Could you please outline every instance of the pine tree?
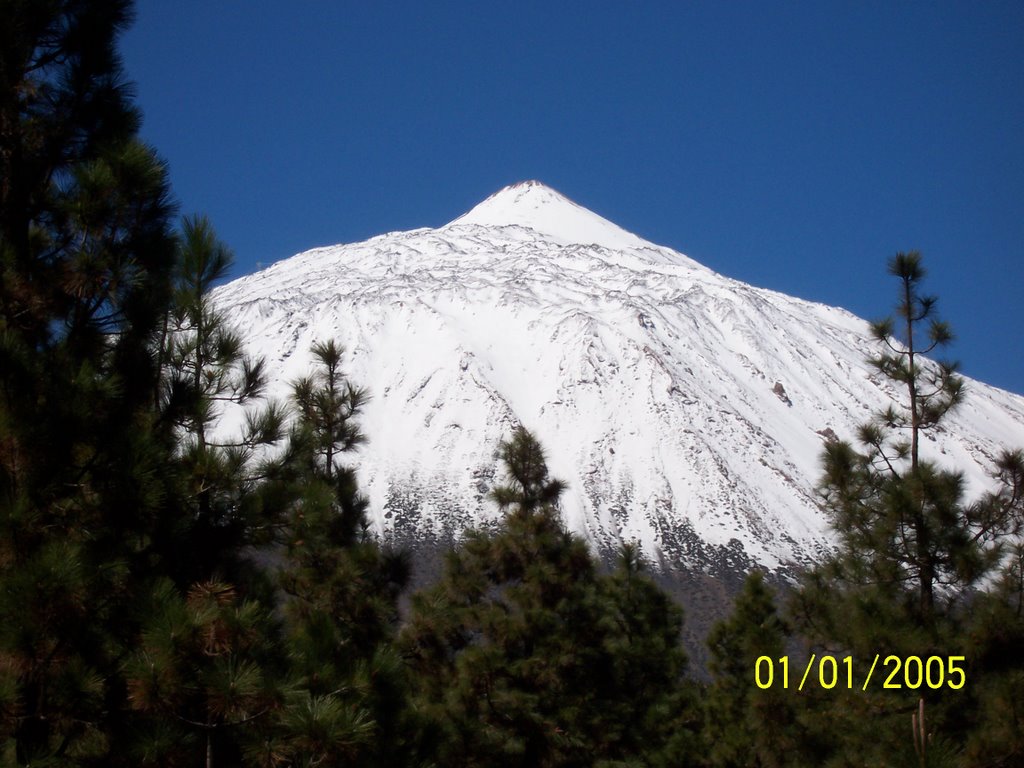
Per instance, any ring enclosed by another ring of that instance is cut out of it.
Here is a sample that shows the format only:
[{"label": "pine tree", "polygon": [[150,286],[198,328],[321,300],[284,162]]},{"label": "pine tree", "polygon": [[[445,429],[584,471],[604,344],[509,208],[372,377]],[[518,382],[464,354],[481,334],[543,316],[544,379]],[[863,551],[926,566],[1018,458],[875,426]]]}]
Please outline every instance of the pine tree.
[{"label": "pine tree", "polygon": [[964,388],[954,364],[928,362],[923,356],[950,343],[953,337],[948,325],[935,318],[936,298],[921,294],[921,283],[925,275],[918,252],[899,253],[889,262],[889,271],[900,283],[897,311],[899,336],[895,338],[896,324],[892,318],[871,325],[883,352],[869,361],[890,381],[905,388],[906,396],[901,409],[891,405],[861,429],[858,437],[865,450],[860,454],[844,443],[831,443],[826,449],[824,489],[835,526],[850,552],[872,553],[855,565],[870,572],[869,577],[898,589],[915,589],[919,620],[929,622],[935,610],[935,590],[941,584],[968,586],[977,575],[962,507],[962,482],[960,476],[921,460],[919,448],[922,433],[938,426],[943,416],[963,400]]},{"label": "pine tree", "polygon": [[[955,527],[960,494],[959,478],[954,474],[937,472],[930,466],[922,467],[919,448],[922,432],[937,426],[945,414],[963,400],[964,387],[955,365],[943,362],[933,365],[921,362],[923,356],[948,345],[954,338],[949,326],[934,316],[937,298],[921,294],[920,285],[925,275],[919,252],[898,253],[890,262],[888,271],[900,281],[900,296],[896,307],[900,337],[894,341],[895,322],[890,318],[872,325],[871,331],[883,348],[883,352],[869,361],[888,379],[907,388],[905,406],[901,411],[891,407],[880,414],[875,428],[867,427],[861,430],[861,442],[872,448],[871,458],[885,463],[890,479],[906,480],[890,491],[888,500],[900,522],[896,534],[911,543],[900,554],[914,572],[919,595],[919,612],[925,620],[933,613],[935,585],[963,551],[959,532],[954,529],[947,541],[938,540],[951,522]],[[909,440],[886,445],[888,429],[908,431]],[[909,452],[909,471],[901,472],[893,468],[893,462],[907,457]],[[921,338],[924,322],[928,324],[924,345]]]},{"label": "pine tree", "polygon": [[628,549],[622,569],[613,577],[602,577],[585,543],[563,529],[556,506],[564,484],[549,477],[540,446],[530,433],[520,429],[500,448],[509,481],[493,491],[493,498],[509,512],[495,533],[474,532],[449,555],[440,584],[417,595],[400,641],[418,687],[416,702],[433,725],[425,735],[434,742],[438,763],[455,766],[563,766],[612,764],[655,757],[665,751],[667,735],[659,730],[660,718],[678,715],[674,699],[686,662],[678,646],[680,617],[664,596],[640,574],[635,552]]},{"label": "pine tree", "polygon": [[704,764],[702,757],[707,752],[699,702],[700,690],[687,675],[688,658],[681,644],[683,611],[649,576],[646,563],[636,543],[623,543],[612,572],[600,579],[605,615],[615,621],[603,646],[613,655],[613,673],[602,715],[610,736],[607,740],[622,757],[642,765],[682,768]]},{"label": "pine tree", "polygon": [[[754,571],[747,578],[729,617],[713,626],[707,641],[711,653],[710,670],[714,680],[706,695],[707,737],[710,746],[710,761],[713,766],[761,766],[765,768],[821,764],[823,755],[814,733],[810,733],[799,720],[794,691],[783,687],[785,674],[781,658],[787,654],[791,630],[777,612],[773,592],[766,586],[762,573]],[[762,683],[767,683],[771,673],[771,685],[763,689],[756,683],[759,662]]]},{"label": "pine tree", "polygon": [[510,511],[514,514],[525,515],[537,512],[552,514],[557,507],[558,501],[566,487],[563,481],[549,477],[544,451],[540,444],[530,432],[522,427],[515,429],[510,440],[501,442],[499,456],[506,469],[507,484],[495,487],[490,495],[502,511]]},{"label": "pine tree", "polygon": [[333,487],[336,506],[330,520],[332,543],[341,546],[354,543],[365,527],[367,502],[357,491],[354,470],[339,463],[341,457],[366,441],[355,421],[368,399],[366,391],[353,385],[344,375],[340,367],[343,350],[332,340],[325,343],[315,343],[312,352],[318,367],[315,375],[299,379],[293,386],[293,401],[299,414],[298,432],[292,435],[292,442],[305,445],[311,462],[309,470]]},{"label": "pine tree", "polygon": [[[158,350],[163,374],[158,405],[164,421],[175,425],[176,466],[186,485],[185,493],[192,512],[170,521],[178,528],[167,532],[166,541],[178,551],[176,579],[183,585],[212,578],[216,574],[243,587],[249,577],[240,554],[246,546],[270,544],[279,529],[283,509],[273,505],[257,491],[263,479],[272,470],[265,450],[283,440],[284,410],[274,402],[257,407],[266,387],[265,360],[246,355],[241,335],[211,303],[210,290],[229,271],[233,258],[205,218],[191,217],[182,221],[171,311],[167,314]],[[226,416],[244,413],[241,433],[226,433],[222,425]]]},{"label": "pine tree", "polygon": [[0,9],[0,290],[0,694],[0,750],[6,763],[74,764],[107,755],[124,704],[119,667],[152,582],[151,542],[173,488],[164,474],[168,449],[150,408],[158,374],[150,345],[168,301],[174,252],[166,169],[137,138],[138,116],[130,102],[115,48],[116,36],[130,18],[127,2],[47,3],[8,1]]},{"label": "pine tree", "polygon": [[397,620],[397,596],[406,583],[408,566],[404,554],[387,551],[367,533],[366,500],[358,491],[354,469],[343,462],[365,439],[356,424],[367,394],[351,384],[341,369],[343,350],[332,341],[312,346],[316,372],[293,383],[293,397],[296,419],[285,457],[263,491],[291,499],[279,585],[284,597],[282,608],[288,654],[289,691],[272,724],[249,742],[250,760],[259,765],[364,765],[401,764],[407,751],[404,668],[390,646]]},{"label": "pine tree", "polygon": [[[922,356],[948,345],[953,336],[948,326],[935,318],[936,299],[920,293],[924,272],[919,254],[913,251],[890,260],[889,271],[900,282],[897,319],[874,324],[871,329],[883,351],[870,361],[904,396],[899,406],[888,407],[858,431],[859,448],[838,441],[827,444],[824,455],[823,501],[839,540],[837,553],[807,575],[793,602],[793,613],[803,634],[821,651],[840,656],[851,653],[858,664],[877,655],[902,658],[959,655],[979,614],[976,604],[1000,599],[977,593],[1007,565],[1007,545],[1022,531],[1021,494],[1022,463],[1020,454],[1005,452],[996,465],[997,489],[972,503],[965,501],[962,475],[925,459],[919,450],[924,434],[941,426],[942,418],[963,400],[965,389],[954,364],[933,362]],[[969,693],[954,701],[927,688],[919,690],[871,690],[856,696],[834,696],[824,708],[824,715],[844,724],[839,752],[849,765],[867,759],[915,758],[915,744],[906,738],[905,723],[923,706],[935,741],[928,749],[928,765],[947,764],[972,727],[961,711],[972,701]],[[983,674],[979,665],[967,673]]]},{"label": "pine tree", "polygon": [[890,319],[872,325],[873,333],[884,351],[871,361],[882,374],[907,392],[902,407],[891,406],[859,429],[860,450],[837,440],[826,445],[822,486],[824,502],[839,538],[840,555],[825,566],[829,579],[876,596],[889,595],[894,609],[912,623],[927,629],[952,610],[952,605],[995,563],[994,548],[986,545],[1002,538],[1011,520],[988,503],[968,506],[963,499],[963,476],[921,458],[919,447],[924,432],[937,428],[943,417],[963,399],[965,389],[954,364],[932,362],[921,356],[948,344],[953,336],[948,326],[934,318],[936,299],[920,293],[924,273],[919,253],[897,254],[888,267],[899,282],[899,338],[894,337],[895,322]]}]

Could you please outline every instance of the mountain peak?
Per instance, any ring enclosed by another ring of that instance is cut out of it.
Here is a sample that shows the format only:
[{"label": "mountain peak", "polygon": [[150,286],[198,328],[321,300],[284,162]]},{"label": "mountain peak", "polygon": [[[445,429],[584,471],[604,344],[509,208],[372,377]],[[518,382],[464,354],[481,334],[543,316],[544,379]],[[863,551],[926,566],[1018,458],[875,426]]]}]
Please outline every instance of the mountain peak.
[{"label": "mountain peak", "polygon": [[[372,440],[359,451],[358,476],[372,509],[374,531],[402,544],[420,539],[442,546],[467,528],[486,528],[501,515],[483,493],[499,474],[494,448],[515,424],[527,425],[549,448],[549,469],[569,484],[561,505],[564,524],[610,555],[626,541],[637,541],[650,562],[732,575],[752,560],[771,570],[809,564],[832,547],[816,489],[823,440],[854,435],[864,415],[886,408],[893,395],[864,361],[876,352],[867,324],[846,312],[745,285],[702,268],[675,251],[647,244],[536,181],[504,188],[450,225],[381,235],[361,243],[316,249],[215,290],[214,305],[247,333],[250,353],[267,359],[268,395],[286,398],[294,381],[310,371],[313,343],[334,338],[350,352],[345,360],[352,379],[374,392],[360,423]],[[990,490],[989,459],[1005,445],[1024,444],[1024,398],[971,382],[969,397],[926,448],[929,461],[962,471],[971,496]],[[236,408],[226,425],[241,429],[245,413]]]},{"label": "mountain peak", "polygon": [[610,248],[625,248],[648,247],[652,245],[593,212],[579,205],[552,188],[536,180],[526,180],[504,187],[446,226],[472,225],[489,226],[517,226],[527,228],[563,244],[594,244]]}]

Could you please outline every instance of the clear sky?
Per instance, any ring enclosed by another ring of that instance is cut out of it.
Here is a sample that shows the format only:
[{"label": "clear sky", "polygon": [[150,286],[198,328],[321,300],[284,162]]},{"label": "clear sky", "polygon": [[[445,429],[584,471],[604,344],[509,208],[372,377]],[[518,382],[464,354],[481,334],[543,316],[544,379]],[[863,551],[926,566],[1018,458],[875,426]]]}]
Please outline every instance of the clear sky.
[{"label": "clear sky", "polygon": [[237,256],[236,276],[319,245],[358,241],[383,232],[444,224],[506,184],[534,177],[645,239],[677,249],[724,275],[874,318],[887,315],[895,297],[895,281],[885,275],[885,260],[899,250],[921,249],[941,311],[959,336],[951,355],[969,376],[1024,394],[1024,2],[844,2],[526,1],[509,2],[383,1],[142,0],[121,49],[144,115],[143,135],[168,162],[182,213],[205,212]]}]

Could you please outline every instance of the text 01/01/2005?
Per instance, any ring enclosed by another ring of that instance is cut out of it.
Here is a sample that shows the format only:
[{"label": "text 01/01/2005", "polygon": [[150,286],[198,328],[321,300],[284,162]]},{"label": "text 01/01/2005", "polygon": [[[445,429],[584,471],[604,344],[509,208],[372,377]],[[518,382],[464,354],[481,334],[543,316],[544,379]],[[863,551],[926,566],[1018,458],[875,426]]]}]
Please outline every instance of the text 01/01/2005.
[{"label": "text 01/01/2005", "polygon": [[[809,681],[825,689],[842,688],[867,690],[873,679],[885,689],[919,689],[925,687],[932,689],[948,688],[954,690],[962,689],[967,681],[964,667],[965,657],[961,655],[920,657],[914,656],[902,657],[891,654],[882,659],[881,654],[876,654],[861,682],[859,675],[855,674],[855,663],[852,655],[837,659],[833,656],[812,654],[803,670],[797,690],[801,692]],[[784,656],[774,659],[768,656],[759,656],[755,663],[754,674],[756,685],[763,690],[778,685],[785,689],[790,689],[790,657]],[[881,660],[882,670],[876,670]]]}]

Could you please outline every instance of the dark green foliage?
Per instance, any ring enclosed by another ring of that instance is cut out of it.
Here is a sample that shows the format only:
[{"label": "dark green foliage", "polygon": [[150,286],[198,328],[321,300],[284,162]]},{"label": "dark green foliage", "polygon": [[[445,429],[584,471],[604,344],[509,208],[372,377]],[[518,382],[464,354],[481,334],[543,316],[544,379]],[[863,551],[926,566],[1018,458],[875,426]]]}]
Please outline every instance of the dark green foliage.
[{"label": "dark green foliage", "polygon": [[237,759],[237,748],[232,747],[236,730],[264,725],[278,705],[278,691],[265,670],[273,669],[272,654],[273,623],[259,603],[239,599],[234,586],[210,581],[192,586],[184,600],[169,581],[155,591],[153,609],[143,631],[140,647],[126,665],[128,699],[132,709],[152,716],[141,721],[130,746],[134,759],[145,765],[196,764],[202,754],[208,767],[222,761],[226,752],[230,763]]},{"label": "dark green foliage", "polygon": [[285,619],[289,683],[282,706],[270,724],[249,741],[248,754],[259,765],[368,765],[399,764],[407,751],[408,735],[404,670],[389,645],[397,619],[397,598],[407,579],[406,556],[386,550],[366,534],[366,500],[358,492],[353,469],[341,463],[342,458],[365,440],[355,423],[366,395],[348,382],[341,370],[342,350],[332,342],[313,345],[316,373],[293,384],[297,417],[286,456],[264,490],[292,499],[284,532],[286,552],[278,583],[284,595],[282,610]]},{"label": "dark green foliage", "polygon": [[889,380],[906,388],[907,397],[904,410],[888,409],[880,415],[880,422],[890,429],[900,429],[909,432],[909,441],[899,452],[909,451],[912,470],[919,464],[918,450],[921,431],[936,426],[946,413],[961,402],[964,394],[963,381],[956,373],[957,365],[952,363],[926,363],[922,357],[946,346],[953,341],[954,336],[949,326],[935,317],[936,297],[921,294],[920,287],[925,275],[920,252],[913,251],[906,253],[899,253],[889,261],[889,273],[899,279],[900,287],[896,309],[898,324],[891,317],[871,325],[872,333],[884,350],[869,361]]},{"label": "dark green foliage", "polygon": [[0,298],[0,669],[3,677],[0,746],[6,763],[75,764],[105,755],[118,728],[119,664],[151,582],[153,529],[172,490],[165,473],[166,448],[150,408],[158,374],[151,353],[152,337],[167,306],[175,245],[169,229],[170,205],[164,165],[135,136],[138,118],[128,99],[113,41],[129,17],[125,2],[66,3],[5,1],[0,6]]},{"label": "dark green foliage", "polygon": [[[921,459],[918,450],[922,433],[938,426],[942,416],[961,401],[964,389],[953,364],[927,362],[922,355],[948,343],[952,337],[949,327],[934,318],[936,299],[919,293],[924,273],[918,253],[898,254],[890,263],[890,271],[900,282],[898,309],[900,340],[893,340],[894,322],[888,319],[871,327],[884,351],[872,361],[879,370],[907,393],[901,408],[889,407],[859,430],[860,451],[844,441],[827,444],[824,455],[823,500],[839,538],[840,553],[823,567],[829,581],[846,586],[845,595],[858,598],[848,608],[855,616],[858,608],[885,599],[901,622],[928,629],[941,617],[949,614],[953,603],[981,578],[995,560],[983,541],[987,535],[1001,536],[990,523],[985,534],[976,525],[987,513],[964,504],[962,476]],[[864,603],[870,593],[876,598]]]},{"label": "dark green foliage", "polygon": [[510,481],[493,494],[510,511],[496,534],[473,533],[450,555],[440,584],[415,596],[412,614],[400,640],[418,686],[416,701],[432,725],[439,763],[454,766],[560,766],[609,764],[657,757],[667,738],[658,729],[682,704],[676,697],[686,661],[679,647],[680,614],[641,573],[634,551],[627,548],[620,570],[612,577],[601,576],[584,542],[568,533],[559,522],[555,505],[563,485],[548,478],[541,448],[529,433],[521,429],[501,448]]},{"label": "dark green foliage", "polygon": [[[176,528],[166,533],[167,545],[180,552],[175,558],[175,578],[181,586],[211,578],[216,573],[239,584],[248,578],[238,555],[245,545],[266,544],[273,540],[283,510],[258,493],[258,486],[272,469],[262,457],[261,449],[274,445],[283,438],[284,411],[273,403],[256,409],[265,387],[264,361],[246,356],[240,335],[210,303],[209,292],[214,282],[223,277],[233,262],[229,250],[219,242],[209,222],[201,218],[185,218],[180,236],[172,307],[167,316],[158,351],[163,373],[159,403],[162,421],[174,425],[176,461],[190,514],[175,517]],[[245,414],[240,432],[228,433],[218,428],[225,414],[236,415]]]},{"label": "dark green foliage", "polygon": [[866,451],[853,456],[844,445],[830,446],[826,453],[824,489],[828,506],[835,511],[835,524],[842,536],[860,530],[877,530],[882,538],[873,542],[851,542],[852,550],[869,543],[881,545],[879,563],[889,573],[876,574],[893,586],[904,584],[916,590],[921,621],[931,620],[937,586],[944,584],[967,586],[979,575],[961,508],[961,477],[921,461],[918,450],[923,432],[937,426],[944,415],[962,401],[965,389],[953,363],[931,363],[922,357],[949,344],[954,338],[949,326],[935,317],[936,298],[920,293],[925,273],[919,252],[899,253],[889,263],[889,271],[900,283],[896,309],[899,325],[890,318],[872,325],[872,332],[884,351],[870,361],[890,381],[905,388],[906,396],[901,408],[889,407],[861,429],[858,437]]},{"label": "dark green foliage", "polygon": [[[777,613],[773,594],[758,571],[749,575],[729,617],[712,628],[707,640],[711,653],[710,671],[715,679],[706,696],[707,736],[710,747],[710,764],[724,767],[761,766],[765,768],[808,765],[820,762],[815,751],[815,738],[798,720],[797,701],[792,690],[783,689],[781,657],[788,653],[789,627]],[[771,688],[759,689],[755,679],[756,663],[761,656],[769,658],[776,677]]]},{"label": "dark green foliage", "polygon": [[510,509],[522,513],[554,508],[565,489],[564,482],[549,477],[543,449],[534,437],[526,430],[520,427],[515,430],[510,440],[501,444],[499,455],[506,468],[508,484],[493,488],[490,495],[504,512]]},{"label": "dark green foliage", "polygon": [[138,118],[127,97],[114,41],[129,18],[128,2],[65,3],[4,0],[0,46],[0,228],[3,234],[0,251],[4,288],[0,308],[6,328],[15,329],[29,348],[38,349],[70,336],[81,355],[92,357],[96,345],[110,343],[96,334],[112,330],[147,332],[160,316],[163,303],[146,301],[162,294],[172,255],[166,229],[169,210],[164,169],[135,138]]},{"label": "dark green foliage", "polygon": [[[340,458],[366,440],[356,424],[366,393],[352,386],[340,371],[341,351],[333,342],[313,346],[317,367],[315,375],[298,381],[293,387],[298,419],[291,438],[290,459],[298,469],[301,480],[287,531],[288,561],[291,567],[282,572],[282,586],[292,598],[285,606],[299,617],[293,624],[310,632],[307,641],[318,633],[316,626],[326,621],[335,635],[322,655],[312,653],[311,665],[329,669],[330,656],[366,657],[385,640],[395,619],[397,594],[406,579],[404,559],[399,555],[390,556],[365,534],[367,500],[358,492],[353,469],[340,463]],[[305,683],[315,692],[323,692],[312,669]]]},{"label": "dark green foliage", "polygon": [[969,765],[987,765],[1005,768],[1024,763],[1024,546],[1017,544],[1008,557],[1000,579],[994,588],[978,598],[964,649],[970,663],[968,673],[972,680],[970,706],[962,709],[968,732],[965,754]]},{"label": "dark green foliage", "polygon": [[[128,18],[127,3],[2,3],[0,202],[0,733],[5,763],[118,763],[234,762],[260,754],[258,734],[285,732],[289,753],[273,757],[274,765],[301,762],[332,733],[348,733],[318,759],[397,754],[396,729],[402,707],[402,670],[387,646],[406,569],[403,558],[382,551],[364,535],[365,500],[358,495],[353,472],[335,459],[361,440],[351,421],[365,397],[339,375],[340,351],[331,343],[317,348],[324,372],[296,386],[298,424],[287,446],[272,460],[263,451],[282,437],[285,412],[277,407],[252,408],[264,388],[263,362],[245,357],[241,337],[210,304],[209,290],[229,269],[231,256],[204,218],[185,219],[178,239],[172,235],[164,168],[134,136],[138,121],[121,81],[113,40]],[[267,567],[287,544],[283,604]],[[236,434],[225,429],[225,415],[244,423]],[[388,746],[366,750],[371,735]]]},{"label": "dark green foliage", "polygon": [[622,757],[606,762],[613,766],[619,760],[624,764],[683,767],[702,765],[706,749],[699,703],[699,689],[687,675],[688,661],[681,644],[683,618],[681,608],[646,575],[646,565],[635,544],[622,544],[616,567],[600,581],[607,612],[616,623],[605,639],[605,647],[614,655],[613,680],[607,695],[617,700],[608,706],[608,714],[619,719],[616,725]]},{"label": "dark green foliage", "polygon": [[[860,454],[844,443],[832,443],[826,449],[825,500],[845,556],[828,566],[838,577],[863,587],[884,589],[905,604],[906,611],[919,623],[930,623],[936,612],[945,613],[950,609],[945,603],[958,598],[979,579],[991,562],[972,529],[973,512],[964,502],[961,475],[922,461],[916,469],[878,469],[876,452]],[[940,604],[936,607],[936,591],[941,589]]]},{"label": "dark green foliage", "polygon": [[[209,429],[228,405],[248,405],[261,395],[265,386],[264,361],[245,356],[240,334],[211,306],[209,293],[215,282],[226,275],[233,261],[230,251],[217,238],[210,223],[205,218],[187,218],[183,221],[179,245],[173,306],[169,316],[161,359],[165,368],[164,385],[165,389],[164,406],[166,414],[182,428],[184,441],[204,450],[210,442]],[[243,439],[226,447],[248,446],[259,443],[265,431],[250,429]]]},{"label": "dark green foliage", "polygon": [[332,542],[340,546],[355,543],[365,524],[366,500],[357,493],[353,469],[338,464],[340,457],[366,441],[354,421],[368,398],[366,391],[352,385],[344,376],[340,367],[343,350],[332,341],[314,344],[312,351],[318,365],[316,373],[295,382],[293,386],[293,399],[299,414],[297,429],[292,436],[292,444],[301,445],[308,458],[308,469],[334,488],[335,507],[330,521]]},{"label": "dark green foliage", "polygon": [[[1011,734],[1019,719],[1020,688],[1014,683],[1022,668],[1019,653],[1004,654],[995,665],[989,651],[1017,632],[1012,605],[1012,543],[1022,530],[1022,454],[1004,453],[995,466],[996,489],[970,504],[964,500],[962,477],[919,456],[920,439],[963,399],[964,387],[952,364],[929,362],[922,357],[953,339],[949,327],[933,318],[937,300],[919,293],[924,273],[918,253],[900,254],[890,262],[890,273],[899,279],[898,323],[888,319],[872,327],[884,351],[871,362],[904,393],[900,407],[891,406],[859,430],[860,449],[839,441],[828,444],[824,453],[823,500],[838,537],[838,552],[808,574],[793,601],[793,615],[800,629],[816,649],[839,656],[851,653],[858,664],[870,664],[875,655],[932,657],[965,656],[970,683],[965,690],[868,690],[817,696],[807,722],[820,729],[830,724],[836,734],[829,764],[966,765],[1011,764],[1020,753],[1021,741]],[[930,736],[914,743],[906,724],[923,714]],[[1001,579],[1003,586],[992,590],[992,581]]]}]

